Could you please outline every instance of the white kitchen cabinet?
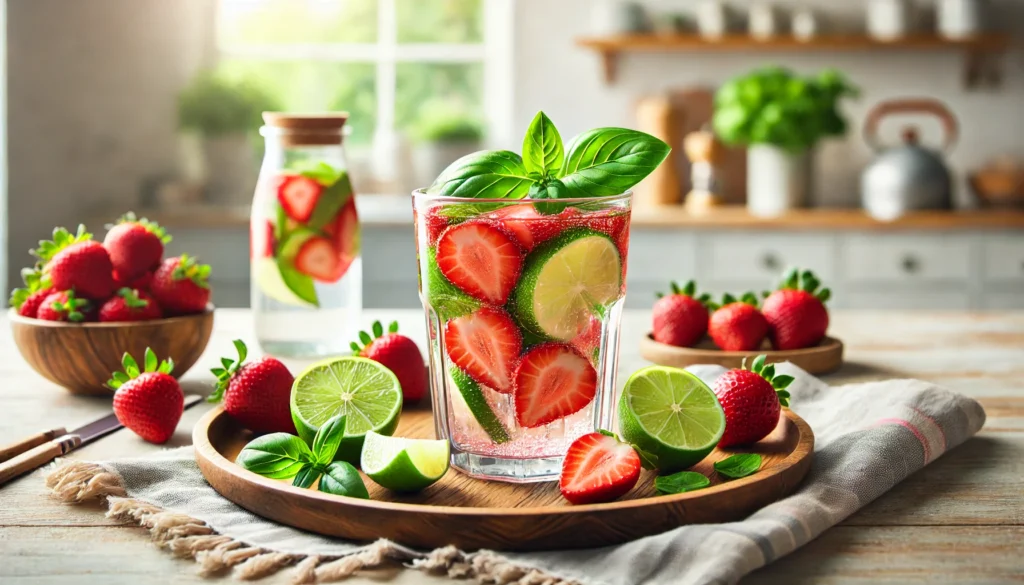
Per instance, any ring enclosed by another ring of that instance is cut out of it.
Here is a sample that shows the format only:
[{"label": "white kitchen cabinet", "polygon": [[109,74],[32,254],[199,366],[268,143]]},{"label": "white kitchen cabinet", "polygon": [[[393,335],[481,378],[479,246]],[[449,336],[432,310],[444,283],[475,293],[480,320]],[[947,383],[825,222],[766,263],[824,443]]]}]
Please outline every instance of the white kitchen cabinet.
[{"label": "white kitchen cabinet", "polygon": [[735,233],[737,232],[703,234],[701,239],[700,273],[703,279],[719,283],[755,284],[761,289],[778,280],[780,274],[788,267],[795,266],[812,270],[823,280],[831,280],[835,275],[835,250],[833,238],[827,235],[817,234]]},{"label": "white kitchen cabinet", "polygon": [[955,234],[943,235],[902,235],[858,234],[844,236],[842,262],[845,276],[851,283],[869,283],[888,284],[921,283],[949,281],[966,281],[971,275],[970,260],[972,256],[973,239],[966,235]]},{"label": "white kitchen cabinet", "polygon": [[983,258],[984,278],[988,281],[998,283],[1018,283],[1024,285],[1024,238],[1006,235],[992,236],[985,241],[983,249]]}]

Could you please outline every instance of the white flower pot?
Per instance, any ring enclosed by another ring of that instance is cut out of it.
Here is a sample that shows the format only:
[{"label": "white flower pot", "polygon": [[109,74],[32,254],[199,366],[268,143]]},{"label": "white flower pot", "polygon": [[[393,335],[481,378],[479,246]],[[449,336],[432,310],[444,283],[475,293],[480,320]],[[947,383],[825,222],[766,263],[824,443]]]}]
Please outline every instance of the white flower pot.
[{"label": "white flower pot", "polygon": [[748,147],[747,184],[747,206],[750,213],[757,216],[777,216],[789,210],[806,206],[808,201],[810,177],[810,151],[794,153],[781,148],[769,145],[758,144]]}]

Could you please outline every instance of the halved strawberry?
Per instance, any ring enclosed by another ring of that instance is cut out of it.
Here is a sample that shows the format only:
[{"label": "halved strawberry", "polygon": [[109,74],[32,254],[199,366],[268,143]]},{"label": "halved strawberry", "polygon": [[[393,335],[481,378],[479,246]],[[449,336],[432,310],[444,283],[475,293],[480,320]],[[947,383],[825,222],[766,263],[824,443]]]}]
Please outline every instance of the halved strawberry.
[{"label": "halved strawberry", "polygon": [[568,208],[556,215],[547,215],[539,213],[533,205],[520,204],[503,208],[491,214],[500,226],[515,236],[521,246],[527,251],[531,250],[542,242],[552,238],[571,225],[565,222],[569,219],[580,214],[576,208]]},{"label": "halved strawberry", "polygon": [[359,222],[354,195],[341,209],[335,219],[327,226],[326,231],[333,241],[338,258],[338,264],[335,271],[336,278],[332,282],[336,282],[346,273],[358,254],[360,242]]},{"label": "halved strawberry", "polygon": [[538,427],[570,415],[586,407],[595,397],[597,386],[597,374],[590,361],[570,345],[558,343],[545,343],[533,348],[523,356],[513,376],[515,400],[516,418],[520,426],[529,428]]},{"label": "halved strawberry", "polygon": [[338,272],[339,259],[337,251],[331,241],[323,237],[313,236],[303,243],[295,257],[295,269],[319,281],[329,283],[336,282],[342,277]]},{"label": "halved strawberry", "polygon": [[596,365],[597,359],[597,352],[600,342],[603,323],[599,317],[591,314],[589,322],[582,332],[570,341],[569,343],[582,354],[591,359]]},{"label": "halved strawberry", "polygon": [[288,216],[300,222],[305,222],[310,219],[324,189],[322,185],[313,179],[299,175],[284,175],[279,178],[277,185],[277,199]]},{"label": "halved strawberry", "polygon": [[512,371],[522,349],[522,340],[520,332],[509,315],[501,309],[485,307],[470,314],[449,321],[445,326],[445,345],[447,353],[452,362],[477,382],[502,393],[512,392]]},{"label": "halved strawberry", "polygon": [[494,225],[481,222],[467,222],[448,228],[439,239],[437,246],[437,262],[440,270],[452,283],[471,296],[495,305],[504,305],[516,284],[522,268],[523,256],[521,248],[509,235]]},{"label": "halved strawberry", "polygon": [[559,485],[561,494],[573,504],[583,504],[613,501],[626,493],[638,482],[641,468],[641,459],[635,450],[629,445],[601,432],[596,432],[582,436],[571,444],[564,459]]},{"label": "halved strawberry", "polygon": [[268,220],[264,220],[262,230],[258,224],[250,226],[250,258],[272,258],[274,254],[275,241],[274,234],[274,225]]}]

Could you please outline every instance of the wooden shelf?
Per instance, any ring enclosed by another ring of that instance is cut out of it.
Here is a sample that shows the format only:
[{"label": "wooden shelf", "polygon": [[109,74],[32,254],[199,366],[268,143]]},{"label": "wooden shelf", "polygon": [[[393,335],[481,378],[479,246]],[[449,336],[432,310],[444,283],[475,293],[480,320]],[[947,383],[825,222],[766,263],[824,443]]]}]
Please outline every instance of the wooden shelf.
[{"label": "wooden shelf", "polygon": [[965,82],[970,88],[985,83],[996,85],[1002,80],[997,58],[1009,49],[1011,42],[1007,35],[993,33],[961,40],[947,39],[933,35],[915,35],[891,41],[882,41],[861,35],[843,35],[823,36],[806,41],[784,36],[761,40],[745,35],[734,35],[713,39],[694,34],[682,35],[666,35],[644,34],[578,38],[576,42],[577,46],[597,51],[602,59],[606,83],[614,83],[617,77],[619,56],[626,52],[710,52],[775,51],[779,52],[812,51],[960,51],[966,55]]}]

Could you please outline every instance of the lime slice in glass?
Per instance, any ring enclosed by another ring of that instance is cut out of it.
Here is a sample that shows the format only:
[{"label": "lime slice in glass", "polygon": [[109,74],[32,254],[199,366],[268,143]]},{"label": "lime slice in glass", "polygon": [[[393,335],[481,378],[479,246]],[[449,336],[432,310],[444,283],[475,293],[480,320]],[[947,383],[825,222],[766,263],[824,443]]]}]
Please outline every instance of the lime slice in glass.
[{"label": "lime slice in glass", "polygon": [[639,370],[630,377],[623,390],[618,409],[621,435],[628,442],[635,445],[651,456],[660,472],[669,473],[690,467],[702,460],[714,449],[724,433],[726,424],[724,412],[712,390],[700,379],[684,370],[660,366],[653,366]]},{"label": "lime slice in glass", "polygon": [[589,229],[571,228],[540,246],[528,256],[522,276],[515,290],[512,306],[521,325],[535,334],[556,340],[569,341],[578,335],[590,322],[590,317],[619,297],[621,292],[622,262],[614,242],[606,235]]},{"label": "lime slice in glass", "polygon": [[358,464],[365,435],[372,430],[385,435],[391,435],[397,426],[402,404],[401,386],[395,375],[387,368],[379,363],[365,358],[350,356],[326,360],[313,365],[295,377],[290,400],[292,418],[300,437],[310,444],[320,426],[336,415],[346,414],[346,431],[335,459]]},{"label": "lime slice in glass", "polygon": [[411,439],[386,436],[370,431],[366,435],[361,461],[361,466],[364,473],[379,485],[391,490],[401,492],[415,492],[423,489],[440,479],[449,468],[449,446],[446,440]]},{"label": "lime slice in glass", "polygon": [[252,266],[252,274],[260,291],[268,297],[274,300],[288,305],[304,307],[318,307],[318,300],[312,279],[284,266],[280,266],[278,262],[271,258],[261,258],[253,261]]}]

